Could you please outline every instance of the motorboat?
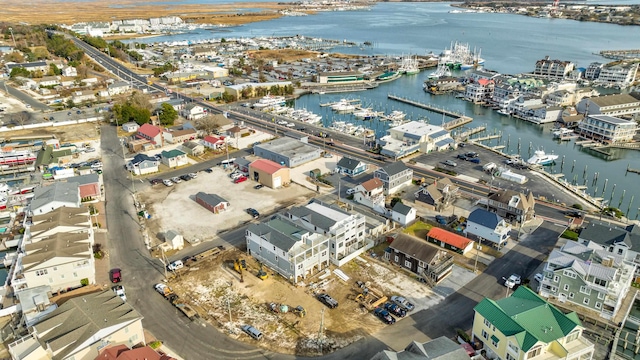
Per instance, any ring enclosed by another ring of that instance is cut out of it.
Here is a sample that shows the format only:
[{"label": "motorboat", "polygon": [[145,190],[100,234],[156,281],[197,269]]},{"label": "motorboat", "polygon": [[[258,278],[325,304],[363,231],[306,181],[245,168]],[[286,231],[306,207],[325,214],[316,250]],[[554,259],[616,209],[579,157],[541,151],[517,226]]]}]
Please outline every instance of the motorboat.
[{"label": "motorboat", "polygon": [[557,139],[562,139],[570,136],[574,134],[573,130],[566,128],[563,127],[556,130],[552,133],[554,138]]},{"label": "motorboat", "polygon": [[282,106],[285,105],[286,100],[284,96],[277,96],[267,95],[262,98],[257,102],[253,104],[253,107],[257,109],[261,109],[272,108],[278,105]]},{"label": "motorboat", "polygon": [[547,154],[542,150],[536,150],[533,156],[527,160],[527,163],[531,165],[543,165],[541,166],[553,164],[552,163],[558,158],[558,155],[551,154]]}]

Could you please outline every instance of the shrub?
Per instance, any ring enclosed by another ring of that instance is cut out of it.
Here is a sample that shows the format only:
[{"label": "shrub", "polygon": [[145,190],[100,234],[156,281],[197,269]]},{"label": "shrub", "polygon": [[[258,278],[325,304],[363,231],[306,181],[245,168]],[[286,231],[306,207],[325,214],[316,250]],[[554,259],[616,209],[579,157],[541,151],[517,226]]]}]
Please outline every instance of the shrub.
[{"label": "shrub", "polygon": [[162,342],[158,340],[151,342],[148,344],[151,348],[155,350],[162,346]]},{"label": "shrub", "polygon": [[574,203],[571,207],[575,209],[582,210],[583,210],[583,206],[581,204],[577,203],[575,205]]},{"label": "shrub", "polygon": [[80,284],[81,282],[81,286],[88,286],[89,284],[89,279],[87,278],[83,278],[82,280],[81,278]]},{"label": "shrub", "polygon": [[570,240],[577,241],[578,239],[578,233],[571,230],[565,230],[561,235],[562,238],[565,238]]},{"label": "shrub", "polygon": [[101,228],[101,224],[99,222],[95,222],[94,224],[93,222],[93,226],[97,228]]},{"label": "shrub", "polygon": [[456,331],[457,335],[468,343],[471,341],[470,337],[469,336],[464,330],[457,328]]}]

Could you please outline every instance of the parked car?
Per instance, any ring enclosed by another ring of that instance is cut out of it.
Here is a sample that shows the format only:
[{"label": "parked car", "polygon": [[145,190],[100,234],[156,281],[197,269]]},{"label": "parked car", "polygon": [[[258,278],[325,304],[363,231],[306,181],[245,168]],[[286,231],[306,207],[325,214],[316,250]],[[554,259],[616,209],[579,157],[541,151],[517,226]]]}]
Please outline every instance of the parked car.
[{"label": "parked car", "polygon": [[261,340],[263,336],[261,332],[254,327],[249,325],[243,325],[241,328],[244,332],[256,340]]},{"label": "parked car", "polygon": [[504,284],[505,286],[512,289],[518,285],[522,284],[521,283],[521,279],[520,275],[514,274],[508,277],[510,278],[506,278]]},{"label": "parked car", "polygon": [[338,307],[338,302],[330,296],[327,294],[323,293],[318,295],[317,294],[317,299],[330,308],[333,309]]},{"label": "parked car", "polygon": [[89,148],[85,148],[84,151],[87,153],[91,153],[96,151],[96,149],[95,148],[87,147]]},{"label": "parked car", "polygon": [[437,215],[435,216],[436,222],[438,222],[440,224],[445,225],[449,222],[448,221],[447,217],[446,217],[442,215]]},{"label": "parked car", "polygon": [[374,310],[374,314],[384,322],[387,324],[393,324],[397,321],[396,320],[388,311],[382,308],[377,308]]},{"label": "parked car", "polygon": [[182,180],[178,177],[172,177],[171,180],[172,181],[177,184],[178,183],[182,182]]},{"label": "parked car", "polygon": [[234,180],[238,178],[243,176],[243,174],[239,172],[233,172],[228,176]]},{"label": "parked car", "polygon": [[257,190],[262,188],[265,186],[261,184],[257,184],[259,185],[256,185],[255,184],[254,189],[258,189]]},{"label": "parked car", "polygon": [[480,158],[476,157],[472,157],[474,158],[467,158],[466,160],[473,163],[480,164]]},{"label": "parked car", "polygon": [[236,184],[246,181],[248,178],[245,176],[241,176],[237,178],[234,181],[235,185]]},{"label": "parked car", "polygon": [[163,180],[161,179],[151,179],[150,181],[151,185],[157,185],[163,182]]},{"label": "parked car", "polygon": [[391,296],[390,300],[403,308],[407,311],[411,311],[413,310],[415,306],[405,298],[400,296]]},{"label": "parked car", "polygon": [[457,165],[457,163],[451,160],[446,160],[442,163],[449,166],[456,167]]},{"label": "parked car", "polygon": [[192,179],[189,175],[185,174],[183,175],[181,175],[180,178],[181,179],[185,181],[190,181]]},{"label": "parked car", "polygon": [[249,208],[245,211],[254,218],[258,218],[260,216],[259,212],[255,209],[251,208]]},{"label": "parked car", "polygon": [[457,159],[466,160],[467,160],[467,159],[466,155],[462,154],[458,154],[456,157]]},{"label": "parked car", "polygon": [[465,155],[469,158],[473,158],[478,157],[478,153],[476,152],[470,151],[472,152],[467,152]]},{"label": "parked car", "polygon": [[404,317],[406,316],[406,312],[403,308],[396,304],[394,303],[388,302],[384,304],[384,308],[392,314],[398,317]]},{"label": "parked car", "polygon": [[347,189],[346,193],[347,195],[351,195],[355,193],[355,189],[351,188]]},{"label": "parked car", "polygon": [[169,179],[165,179],[161,181],[163,182],[163,184],[168,187],[173,186],[174,183]]},{"label": "parked car", "polygon": [[214,171],[210,168],[206,168],[208,169],[203,170],[208,173],[212,173]]},{"label": "parked car", "polygon": [[167,269],[171,271],[175,271],[183,268],[184,266],[182,260],[176,260],[167,265]]},{"label": "parked car", "polygon": [[538,273],[534,275],[534,279],[539,282],[543,282],[541,281],[545,278],[544,277],[542,273]]},{"label": "parked car", "polygon": [[192,179],[193,179],[197,178],[197,174],[195,173],[188,173],[190,174],[186,174]]},{"label": "parked car", "polygon": [[117,268],[110,269],[109,276],[112,283],[118,283],[122,281],[122,278],[121,269]]},{"label": "parked car", "polygon": [[113,286],[112,289],[115,293],[118,296],[124,301],[122,302],[126,302],[127,299],[124,286],[120,285],[115,285],[117,286]]}]

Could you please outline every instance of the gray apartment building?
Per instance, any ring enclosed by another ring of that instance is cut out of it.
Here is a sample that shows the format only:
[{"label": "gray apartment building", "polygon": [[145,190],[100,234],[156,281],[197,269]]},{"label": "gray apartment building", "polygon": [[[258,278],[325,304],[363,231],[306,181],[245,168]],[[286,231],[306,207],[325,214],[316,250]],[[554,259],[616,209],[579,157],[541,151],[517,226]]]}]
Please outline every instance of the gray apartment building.
[{"label": "gray apartment building", "polygon": [[403,161],[396,161],[396,162],[386,165],[374,171],[374,177],[380,179],[383,183],[384,191],[385,195],[391,195],[402,189],[404,187],[410,185],[413,178],[413,170],[407,167]]},{"label": "gray apartment building", "polygon": [[319,148],[289,137],[283,137],[268,142],[257,144],[253,147],[255,155],[275,162],[282,165],[292,168],[303,164],[321,157],[322,150]]},{"label": "gray apartment building", "polygon": [[561,303],[567,303],[573,305],[578,313],[587,313],[593,316],[599,316],[609,320],[613,318],[620,309],[624,298],[628,292],[634,275],[635,266],[624,261],[624,257],[605,250],[593,249],[577,242],[568,241],[561,249],[554,249],[545,264],[543,273],[544,277],[540,285],[539,294],[544,297],[554,297]]}]

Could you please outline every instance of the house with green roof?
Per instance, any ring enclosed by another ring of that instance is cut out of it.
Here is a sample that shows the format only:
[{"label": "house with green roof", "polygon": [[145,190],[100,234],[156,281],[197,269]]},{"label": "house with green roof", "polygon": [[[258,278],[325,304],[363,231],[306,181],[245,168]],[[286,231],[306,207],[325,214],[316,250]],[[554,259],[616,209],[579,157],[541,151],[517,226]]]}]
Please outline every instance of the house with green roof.
[{"label": "house with green roof", "polygon": [[161,163],[171,168],[182,166],[188,164],[188,159],[186,153],[182,151],[177,149],[167,151],[166,150],[161,152]]},{"label": "house with green roof", "polygon": [[529,359],[552,360],[592,360],[595,345],[582,336],[584,328],[575,312],[565,314],[530,289],[524,286],[519,286],[510,297],[498,300],[484,299],[474,308],[475,312],[472,333],[474,341],[482,343],[489,357],[511,360],[525,360]]}]

